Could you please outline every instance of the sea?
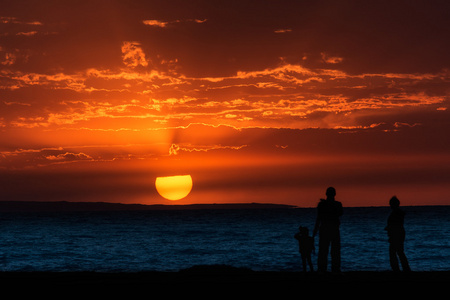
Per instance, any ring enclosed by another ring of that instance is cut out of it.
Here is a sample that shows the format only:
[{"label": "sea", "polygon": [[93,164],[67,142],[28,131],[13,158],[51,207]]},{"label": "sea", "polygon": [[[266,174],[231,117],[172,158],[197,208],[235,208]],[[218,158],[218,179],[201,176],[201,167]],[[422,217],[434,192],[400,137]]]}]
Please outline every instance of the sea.
[{"label": "sea", "polygon": [[[202,209],[180,210],[118,211],[38,212],[0,212],[0,271],[29,272],[39,271],[64,272],[92,271],[97,272],[120,272],[177,271],[201,265],[223,265],[260,271],[301,271],[301,262],[297,241],[293,238],[299,226],[307,226],[312,234],[316,212],[315,208],[276,208],[272,209]],[[344,208],[344,215],[340,218],[342,271],[390,271],[387,236],[384,229],[390,212],[389,207],[362,207],[358,208]],[[404,206],[406,235],[405,252],[413,271],[450,271],[450,206]],[[319,237],[315,237],[317,254]],[[317,255],[313,255],[314,266],[317,261]]]}]

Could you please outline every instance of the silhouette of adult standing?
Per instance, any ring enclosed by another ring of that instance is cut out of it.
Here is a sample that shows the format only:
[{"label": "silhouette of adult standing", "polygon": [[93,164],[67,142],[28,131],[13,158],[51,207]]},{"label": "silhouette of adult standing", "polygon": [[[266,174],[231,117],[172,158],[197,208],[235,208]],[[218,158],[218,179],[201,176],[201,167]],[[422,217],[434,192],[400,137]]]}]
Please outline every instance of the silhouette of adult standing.
[{"label": "silhouette of adult standing", "polygon": [[329,187],[326,191],[327,199],[321,199],[317,207],[317,216],[313,234],[314,237],[319,230],[318,272],[327,272],[327,264],[329,248],[331,244],[331,268],[332,272],[339,273],[340,271],[341,260],[340,249],[340,229],[339,231],[340,221],[339,217],[343,214],[342,204],[335,200],[336,192],[335,188]]},{"label": "silhouette of adult standing", "polygon": [[390,264],[392,269],[396,272],[400,271],[397,256],[400,260],[402,267],[403,271],[410,271],[409,263],[406,256],[404,252],[404,244],[405,236],[404,221],[404,217],[405,213],[399,208],[400,202],[396,196],[395,196],[390,199],[389,203],[392,211],[388,218],[387,223],[386,229],[389,239],[389,250]]}]

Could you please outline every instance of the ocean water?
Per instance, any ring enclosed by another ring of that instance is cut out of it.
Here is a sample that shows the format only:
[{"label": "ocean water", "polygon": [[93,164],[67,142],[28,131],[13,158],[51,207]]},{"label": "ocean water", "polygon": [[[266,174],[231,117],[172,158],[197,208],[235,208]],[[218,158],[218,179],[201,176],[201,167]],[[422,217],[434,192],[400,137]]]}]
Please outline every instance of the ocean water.
[{"label": "ocean water", "polygon": [[[143,211],[20,213],[0,213],[0,271],[86,271],[109,272],[176,271],[198,265],[224,264],[236,267],[245,267],[257,271],[301,271],[297,242],[293,237],[299,225],[307,226],[312,233],[316,210],[308,208],[292,208],[288,209],[243,209]],[[386,207],[366,208],[345,208],[341,221],[342,271],[384,271],[390,269],[387,237],[384,229],[390,209]],[[413,271],[429,271],[450,270],[450,206],[438,207],[404,207],[406,214],[405,222],[406,234],[405,251]],[[317,255],[313,255],[313,261],[316,266]],[[316,252],[318,239],[316,236]]]}]

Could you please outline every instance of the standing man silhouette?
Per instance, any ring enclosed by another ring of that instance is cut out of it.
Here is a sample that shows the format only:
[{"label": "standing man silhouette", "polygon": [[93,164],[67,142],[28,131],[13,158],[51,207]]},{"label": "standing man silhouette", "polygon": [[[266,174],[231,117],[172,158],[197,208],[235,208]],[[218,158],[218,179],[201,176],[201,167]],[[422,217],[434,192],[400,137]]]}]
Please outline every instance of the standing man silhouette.
[{"label": "standing man silhouette", "polygon": [[331,244],[331,270],[335,273],[340,273],[341,258],[340,251],[340,229],[339,231],[340,221],[339,217],[343,214],[343,210],[341,202],[335,201],[336,191],[333,187],[329,187],[326,191],[327,199],[321,199],[317,207],[317,216],[313,234],[314,237],[319,230],[318,272],[327,272],[327,264],[329,248]]},{"label": "standing man silhouette", "polygon": [[396,196],[395,196],[390,199],[389,203],[392,211],[388,218],[387,223],[386,229],[389,239],[389,250],[390,264],[394,272],[400,271],[397,256],[400,260],[403,270],[407,272],[411,270],[406,256],[404,252],[405,229],[404,228],[404,217],[405,213],[399,208],[400,202]]}]

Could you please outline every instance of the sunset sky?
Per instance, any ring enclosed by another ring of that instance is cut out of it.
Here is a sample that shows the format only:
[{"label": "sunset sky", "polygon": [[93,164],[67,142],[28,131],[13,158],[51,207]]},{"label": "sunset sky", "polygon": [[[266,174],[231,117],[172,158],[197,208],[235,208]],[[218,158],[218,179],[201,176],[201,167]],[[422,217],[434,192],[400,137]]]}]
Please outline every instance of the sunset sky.
[{"label": "sunset sky", "polygon": [[[89,201],[154,204],[173,204],[243,202],[278,203],[310,207],[316,205],[328,186],[336,187],[338,200],[345,206],[385,206],[395,193],[403,205],[450,205],[450,1],[312,1],[249,1],[245,0],[133,1],[42,1],[0,1],[0,200]],[[176,202],[166,200],[157,193],[154,183],[157,176],[192,175],[193,189],[187,197]]]}]

